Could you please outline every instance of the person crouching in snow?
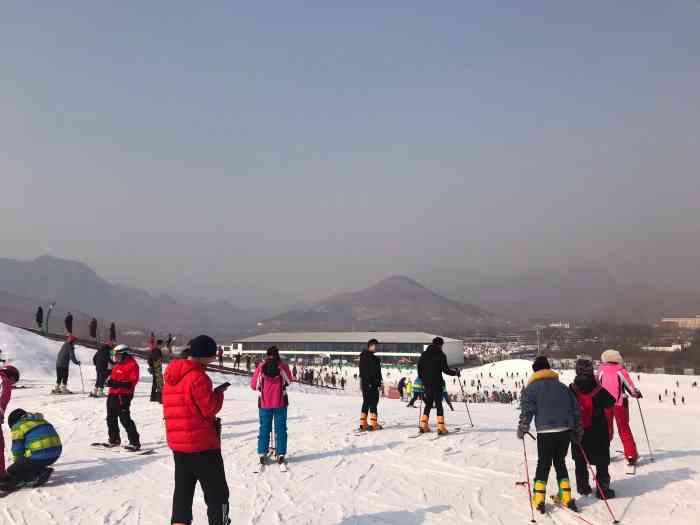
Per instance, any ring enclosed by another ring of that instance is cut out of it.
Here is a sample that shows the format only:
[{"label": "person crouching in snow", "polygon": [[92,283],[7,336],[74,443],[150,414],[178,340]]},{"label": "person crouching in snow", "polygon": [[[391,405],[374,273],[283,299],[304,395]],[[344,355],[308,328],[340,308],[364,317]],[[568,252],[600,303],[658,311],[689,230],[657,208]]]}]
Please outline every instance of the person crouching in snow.
[{"label": "person crouching in snow", "polygon": [[[576,377],[570,387],[577,399],[581,416],[581,425],[583,429],[583,437],[581,443],[572,444],[572,456],[575,462],[576,482],[578,494],[585,496],[591,494],[592,490],[589,481],[589,472],[586,457],[591,464],[596,466],[596,477],[605,498],[609,499],[615,496],[614,491],[610,489],[610,477],[609,470],[610,458],[608,432],[608,421],[605,411],[614,405],[615,401],[612,395],[599,384],[595,377],[592,362],[587,359],[579,359],[576,363]],[[600,492],[596,491],[597,497],[602,498]],[[581,447],[585,452],[585,458],[581,451]]]},{"label": "person crouching in snow", "polygon": [[13,365],[6,365],[0,368],[0,477],[5,476],[5,454],[4,456],[5,444],[2,429],[2,425],[5,419],[5,412],[8,404],[11,398],[12,388],[19,380],[20,376],[19,371]]},{"label": "person crouching in snow", "polygon": [[206,366],[216,360],[217,343],[209,336],[201,335],[189,341],[187,358],[173,360],[165,370],[162,397],[167,443],[173,454],[175,466],[175,484],[171,520],[172,525],[191,525],[193,499],[197,481],[201,485],[207,507],[209,525],[229,525],[229,493],[221,450],[220,421],[215,415],[222,409],[227,382],[213,389],[211,380],[206,373]]},{"label": "person crouching in snow", "polygon": [[119,423],[120,421],[128,436],[129,444],[123,448],[132,451],[140,450],[140,438],[135,424],[130,413],[130,408],[136,386],[139,380],[139,368],[134,358],[128,354],[129,348],[126,344],[117,345],[111,352],[113,365],[109,378],[106,383],[109,388],[107,400],[107,419],[109,442],[109,446],[116,447],[121,445]]},{"label": "person crouching in snow", "polygon": [[638,454],[635,441],[629,425],[629,410],[628,393],[631,397],[639,399],[643,396],[635,386],[627,370],[622,364],[622,357],[620,353],[612,348],[603,352],[601,356],[602,363],[599,367],[596,374],[599,382],[615,399],[615,405],[608,410],[609,428],[609,440],[613,439],[613,429],[612,420],[614,419],[623,445],[625,458],[630,465],[635,465],[638,459]]},{"label": "person crouching in snow", "polygon": [[277,346],[268,347],[266,359],[256,367],[251,382],[251,388],[260,392],[258,400],[260,426],[259,430],[257,450],[261,464],[265,464],[268,451],[273,421],[275,430],[275,449],[278,463],[284,464],[287,447],[287,417],[288,397],[286,393],[286,388],[291,382],[292,374],[287,364],[281,360]]},{"label": "person crouching in snow", "polygon": [[542,356],[536,358],[532,366],[534,372],[530,377],[521,398],[521,413],[516,436],[521,440],[529,432],[530,424],[534,416],[537,435],[538,461],[534,482],[533,504],[540,512],[544,512],[546,495],[546,487],[550,469],[554,463],[558,484],[558,502],[573,510],[577,509],[571,495],[571,488],[565,460],[573,430],[575,442],[579,442],[582,431],[580,424],[580,414],[576,398],[569,389],[559,381],[558,374],[552,371],[546,357]]},{"label": "person crouching in snow", "polygon": [[52,471],[49,467],[60,457],[62,450],[61,441],[54,427],[39,413],[29,413],[21,409],[14,409],[8,417],[8,424],[11,430],[12,442],[11,450],[14,462],[7,470],[6,476],[0,479],[0,490],[9,491],[16,490],[27,484],[37,486],[46,482]]}]

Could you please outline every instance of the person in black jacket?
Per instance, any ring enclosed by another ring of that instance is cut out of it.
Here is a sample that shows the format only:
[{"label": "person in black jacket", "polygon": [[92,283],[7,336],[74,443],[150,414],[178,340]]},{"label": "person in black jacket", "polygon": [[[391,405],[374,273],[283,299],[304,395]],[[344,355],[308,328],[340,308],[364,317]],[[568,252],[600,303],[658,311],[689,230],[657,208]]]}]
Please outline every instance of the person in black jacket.
[{"label": "person in black jacket", "polygon": [[97,332],[98,324],[97,319],[93,317],[89,325],[89,329],[90,337],[93,339],[97,339]]},{"label": "person in black jacket", "polygon": [[[367,345],[367,349],[360,354],[360,380],[363,399],[360,422],[360,430],[379,430],[377,410],[377,406],[379,401],[379,390],[383,382],[381,370],[381,360],[375,355],[379,342],[375,339],[371,339]],[[369,416],[370,424],[366,424]]]},{"label": "person in black jacket", "polygon": [[43,322],[44,314],[42,306],[38,306],[36,313],[35,319],[38,330],[43,328]]},{"label": "person in black jacket", "polygon": [[95,387],[90,397],[104,397],[104,389],[105,383],[109,375],[109,371],[111,363],[110,355],[111,349],[111,345],[104,344],[98,349],[93,358],[93,363],[96,369],[96,378]]},{"label": "person in black jacket", "polygon": [[424,385],[425,408],[420,420],[420,432],[430,432],[428,424],[431,409],[435,404],[437,411],[438,434],[447,434],[444,418],[444,413],[442,402],[445,385],[442,373],[452,376],[459,376],[459,371],[455,369],[450,369],[447,364],[447,359],[442,349],[444,342],[442,338],[436,337],[420,357],[418,363],[418,374]]},{"label": "person in black jacket", "polygon": [[73,331],[73,317],[72,315],[69,311],[66,317],[65,316],[64,322],[65,328],[68,335],[72,335]]},{"label": "person in black jacket", "polygon": [[[576,363],[576,377],[570,387],[578,402],[581,415],[581,425],[583,429],[583,435],[580,443],[575,443],[572,447],[572,456],[575,462],[576,483],[578,493],[584,496],[591,494],[592,490],[589,481],[589,473],[584,456],[581,451],[582,447],[591,464],[596,466],[596,478],[606,499],[614,498],[615,494],[610,487],[610,476],[609,472],[610,456],[610,444],[608,430],[608,422],[605,410],[615,405],[615,398],[604,388],[597,381],[594,374],[592,361],[585,359],[579,359]],[[596,490],[597,497],[602,498],[601,494]]]},{"label": "person in black jacket", "polygon": [[110,325],[110,334],[109,339],[111,344],[115,344],[116,342],[116,327],[114,322],[113,321]]}]

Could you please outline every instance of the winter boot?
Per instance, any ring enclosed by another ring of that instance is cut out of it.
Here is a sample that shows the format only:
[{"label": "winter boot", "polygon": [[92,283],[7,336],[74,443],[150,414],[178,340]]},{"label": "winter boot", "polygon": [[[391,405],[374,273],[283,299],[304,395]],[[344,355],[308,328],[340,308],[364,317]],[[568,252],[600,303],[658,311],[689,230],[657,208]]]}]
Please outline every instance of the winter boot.
[{"label": "winter boot", "polygon": [[[596,495],[598,499],[603,499],[603,495],[607,499],[611,499],[615,498],[615,492],[610,487],[610,478],[609,474],[605,475],[607,474],[601,472],[598,476],[597,480],[601,490],[596,490]],[[602,470],[599,467],[598,470]],[[602,495],[600,494],[602,490]]]},{"label": "winter boot", "polygon": [[448,431],[445,425],[444,418],[444,416],[437,416],[437,432],[439,435],[443,435],[448,434]]},{"label": "winter boot", "polygon": [[60,389],[60,393],[65,394],[72,394],[72,391],[68,390],[66,385],[61,385]]},{"label": "winter boot", "polygon": [[361,413],[359,431],[363,431],[367,430],[368,426],[367,425],[367,413],[363,412]]},{"label": "winter boot", "polygon": [[378,424],[378,414],[374,413],[370,413],[370,430],[375,431],[380,430],[384,427]]},{"label": "winter boot", "polygon": [[281,465],[285,463],[285,456],[283,455],[279,455],[281,456],[277,456],[277,463]]},{"label": "winter boot", "polygon": [[120,440],[116,440],[114,441],[109,441],[108,443],[108,447],[111,448],[117,447],[121,446],[121,442]]},{"label": "winter boot", "polygon": [[570,484],[568,479],[565,478],[558,481],[559,490],[558,493],[557,498],[562,505],[572,510],[577,511],[575,503],[571,496],[571,489]]},{"label": "winter boot", "polygon": [[51,393],[54,394],[60,394],[61,392],[61,385],[59,384],[53,389],[52,389]]},{"label": "winter boot", "polygon": [[425,415],[421,415],[419,428],[421,433],[426,433],[430,432],[430,427],[429,429],[428,422],[429,418],[428,416],[424,414]]},{"label": "winter boot", "polygon": [[138,444],[129,444],[124,447],[125,450],[132,452],[136,452],[140,450],[141,449],[141,445],[137,443]]},{"label": "winter boot", "polygon": [[259,461],[260,465],[266,465],[267,461],[267,456],[265,455],[260,455],[259,457]]},{"label": "winter boot", "polygon": [[534,481],[533,496],[532,501],[533,505],[539,512],[544,513],[545,511],[546,485],[546,481],[540,481],[535,479]]}]

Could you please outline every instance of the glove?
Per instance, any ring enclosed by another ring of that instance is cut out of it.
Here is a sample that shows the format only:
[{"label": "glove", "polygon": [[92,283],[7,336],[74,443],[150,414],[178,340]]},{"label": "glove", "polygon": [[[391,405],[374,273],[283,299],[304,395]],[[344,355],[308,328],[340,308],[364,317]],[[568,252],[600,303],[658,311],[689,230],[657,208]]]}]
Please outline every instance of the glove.
[{"label": "glove", "polygon": [[79,361],[75,364],[77,364],[77,366],[81,366],[81,362]]},{"label": "glove", "polygon": [[525,436],[526,432],[525,433],[521,427],[518,427],[517,432],[516,430],[516,435],[518,439],[523,440]]},{"label": "glove", "polygon": [[637,399],[642,399],[643,397],[643,396],[640,390],[637,390],[634,397]]}]

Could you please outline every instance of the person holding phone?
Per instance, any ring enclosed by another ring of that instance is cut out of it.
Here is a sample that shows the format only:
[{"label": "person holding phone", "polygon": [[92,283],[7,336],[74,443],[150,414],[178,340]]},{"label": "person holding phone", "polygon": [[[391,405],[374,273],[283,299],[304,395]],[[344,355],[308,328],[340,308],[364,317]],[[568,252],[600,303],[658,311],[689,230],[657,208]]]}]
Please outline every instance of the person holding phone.
[{"label": "person holding phone", "polygon": [[221,410],[228,382],[214,388],[205,367],[216,360],[217,346],[212,337],[201,335],[190,341],[188,358],[173,360],[165,370],[162,399],[168,446],[173,450],[175,469],[175,483],[171,521],[173,525],[192,524],[192,504],[197,481],[201,485],[207,507],[209,525],[229,525],[229,492],[221,452],[220,421],[215,415]]}]

